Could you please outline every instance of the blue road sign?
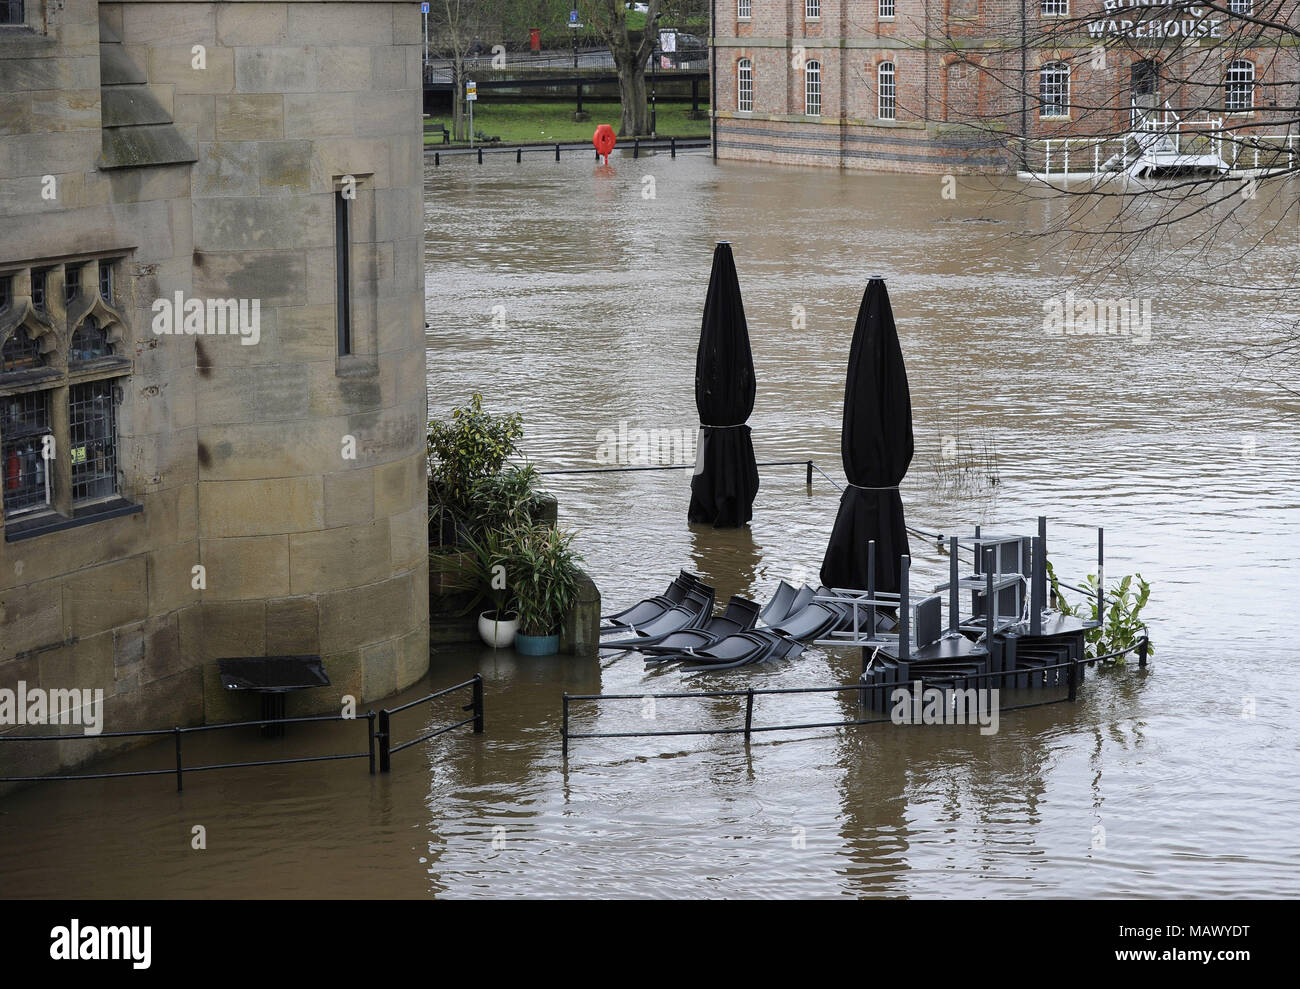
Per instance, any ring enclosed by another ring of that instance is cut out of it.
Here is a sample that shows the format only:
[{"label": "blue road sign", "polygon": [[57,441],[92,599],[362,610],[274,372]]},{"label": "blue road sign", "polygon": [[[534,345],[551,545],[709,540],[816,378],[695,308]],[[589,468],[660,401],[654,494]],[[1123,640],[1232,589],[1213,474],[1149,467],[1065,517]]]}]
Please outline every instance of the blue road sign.
[{"label": "blue road sign", "polygon": [[570,13],[569,22],[572,24],[576,24],[579,18],[579,14],[577,10],[571,10]]},{"label": "blue road sign", "polygon": [[428,2],[422,2],[421,7],[421,11],[425,14],[429,13],[429,8],[430,6]]}]

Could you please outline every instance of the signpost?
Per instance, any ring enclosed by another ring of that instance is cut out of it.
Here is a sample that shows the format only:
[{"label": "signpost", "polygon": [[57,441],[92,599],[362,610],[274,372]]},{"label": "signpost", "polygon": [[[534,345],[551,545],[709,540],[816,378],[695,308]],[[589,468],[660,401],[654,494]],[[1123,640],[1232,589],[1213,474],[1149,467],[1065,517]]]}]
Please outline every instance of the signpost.
[{"label": "signpost", "polygon": [[578,69],[578,57],[576,45],[576,31],[584,26],[579,19],[579,13],[576,9],[572,9],[569,14],[568,27],[571,31],[574,70]]},{"label": "signpost", "polygon": [[474,104],[477,100],[477,92],[476,81],[470,80],[466,82],[466,93],[465,98],[469,106],[469,129],[470,147],[473,147],[474,138],[473,115]]},{"label": "signpost", "polygon": [[427,65],[429,57],[428,42],[428,18],[430,6],[428,2],[422,2],[421,7],[423,24],[424,44],[424,60]]}]

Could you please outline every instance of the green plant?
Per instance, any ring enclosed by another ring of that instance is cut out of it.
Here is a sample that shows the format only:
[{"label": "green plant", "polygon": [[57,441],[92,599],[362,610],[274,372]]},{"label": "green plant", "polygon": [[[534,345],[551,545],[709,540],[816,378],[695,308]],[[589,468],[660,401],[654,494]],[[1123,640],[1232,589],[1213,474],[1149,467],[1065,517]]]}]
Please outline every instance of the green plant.
[{"label": "green plant", "polygon": [[476,479],[471,485],[469,499],[471,516],[466,520],[473,531],[500,530],[532,521],[540,503],[540,497],[536,489],[538,477],[536,469],[526,464],[521,466],[506,468],[497,473]]},{"label": "green plant", "polygon": [[523,435],[522,416],[518,413],[494,415],[483,410],[481,393],[473,393],[469,405],[453,408],[450,420],[431,420],[428,425],[427,444],[430,478],[430,505],[446,508],[463,520],[472,520],[474,485],[501,473],[508,459],[518,453],[517,442]]},{"label": "green plant", "polygon": [[[1131,648],[1148,631],[1139,614],[1150,598],[1150,584],[1139,573],[1125,576],[1105,595],[1108,600],[1104,620],[1095,627],[1088,630],[1085,637],[1085,655],[1094,658]],[[1063,614],[1094,622],[1098,622],[1098,579],[1096,575],[1088,575],[1080,592],[1088,595],[1085,601],[1072,606],[1066,601],[1054,569],[1049,560],[1047,567],[1052,604]],[[1154,654],[1155,646],[1148,643],[1148,654]],[[1127,657],[1121,656],[1112,661],[1122,664]]]},{"label": "green plant", "polygon": [[509,569],[512,547],[506,532],[489,528],[476,534],[465,534],[462,539],[462,552],[457,554],[449,572],[451,590],[472,593],[472,598],[458,614],[464,615],[476,611],[485,599],[490,600],[499,619],[514,609],[509,584]]},{"label": "green plant", "polygon": [[509,546],[509,557],[506,565],[508,586],[520,619],[520,631],[527,635],[541,636],[555,634],[576,597],[580,573],[577,563],[583,558],[571,549],[572,535],[550,524],[518,524],[505,531],[504,537]]}]

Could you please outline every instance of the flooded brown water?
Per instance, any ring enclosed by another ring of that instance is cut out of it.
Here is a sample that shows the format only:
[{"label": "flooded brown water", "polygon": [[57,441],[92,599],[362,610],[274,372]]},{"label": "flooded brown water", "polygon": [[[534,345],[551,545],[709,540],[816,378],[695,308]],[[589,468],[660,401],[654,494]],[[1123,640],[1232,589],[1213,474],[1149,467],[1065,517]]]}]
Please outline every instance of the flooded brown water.
[{"label": "flooded brown water", "polygon": [[[524,412],[528,455],[541,468],[595,467],[605,429],[694,430],[693,358],[714,240],[733,241],[755,354],[759,396],[751,423],[759,460],[816,460],[835,478],[845,358],[858,302],[869,274],[887,274],[912,389],[918,453],[902,489],[909,522],[925,530],[967,531],[973,523],[1026,532],[1046,512],[1057,571],[1078,580],[1095,565],[1095,525],[1105,525],[1109,576],[1140,570],[1155,586],[1148,614],[1157,651],[1145,675],[1133,667],[1089,676],[1077,702],[1006,714],[992,737],[967,727],[812,730],[760,737],[747,749],[737,737],[574,740],[567,766],[560,757],[560,693],[848,683],[861,665],[856,653],[813,648],[792,663],[695,678],[672,672],[646,676],[638,660],[535,659],[477,649],[439,652],[424,690],[481,672],[486,680],[487,734],[451,736],[396,755],[391,776],[370,778],[363,760],[190,775],[180,796],[168,778],[40,785],[0,801],[0,883],[8,896],[345,897],[501,896],[1294,896],[1300,865],[1292,832],[1300,814],[1294,624],[1300,537],[1300,446],[1292,399],[1238,356],[1267,315],[1300,315],[1300,292],[1262,304],[1251,285],[1293,283],[1299,257],[1293,213],[1252,257],[1248,276],[1209,286],[1192,274],[1131,290],[1108,284],[1094,294],[1152,297],[1151,339],[1045,335],[1042,301],[1077,286],[1033,233],[1060,211],[1061,202],[1010,199],[964,184],[955,202],[940,198],[938,177],[852,175],[661,156],[612,163],[454,159],[428,174],[429,387],[434,415],[482,390],[491,409]],[[549,478],[609,610],[660,589],[683,566],[703,573],[725,594],[767,595],[780,577],[815,576],[839,497],[830,483],[797,467],[765,469],[751,529],[727,533],[686,526],[688,470]],[[231,759],[360,748],[361,726],[292,732],[284,741],[211,739],[206,754]],[[817,694],[759,699],[758,722],[833,720],[852,715],[851,701]],[[729,700],[658,702],[653,728],[734,725],[743,707]],[[575,730],[634,731],[650,725],[640,703],[575,708]],[[942,460],[944,436],[994,462],[998,484]],[[940,578],[946,560],[921,538],[912,543],[916,587]],[[167,766],[171,750],[159,747],[113,761],[112,767]],[[409,711],[396,734],[414,737],[426,715]],[[193,825],[207,828],[207,850],[190,849]]]}]

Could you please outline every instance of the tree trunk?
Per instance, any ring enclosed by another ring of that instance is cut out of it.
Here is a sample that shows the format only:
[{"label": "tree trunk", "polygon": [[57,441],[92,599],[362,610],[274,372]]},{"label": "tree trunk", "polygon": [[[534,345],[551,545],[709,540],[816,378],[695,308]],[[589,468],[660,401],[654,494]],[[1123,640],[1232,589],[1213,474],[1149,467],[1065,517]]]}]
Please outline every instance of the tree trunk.
[{"label": "tree trunk", "polygon": [[467,141],[466,126],[467,122],[463,111],[464,105],[463,99],[464,77],[463,61],[458,52],[454,58],[451,99],[452,105],[452,140],[456,142]]},{"label": "tree trunk", "polygon": [[638,61],[634,52],[622,57],[616,56],[616,66],[618,75],[622,115],[619,129],[617,133],[619,137],[642,136],[649,134],[649,116],[646,93],[645,64]]}]

